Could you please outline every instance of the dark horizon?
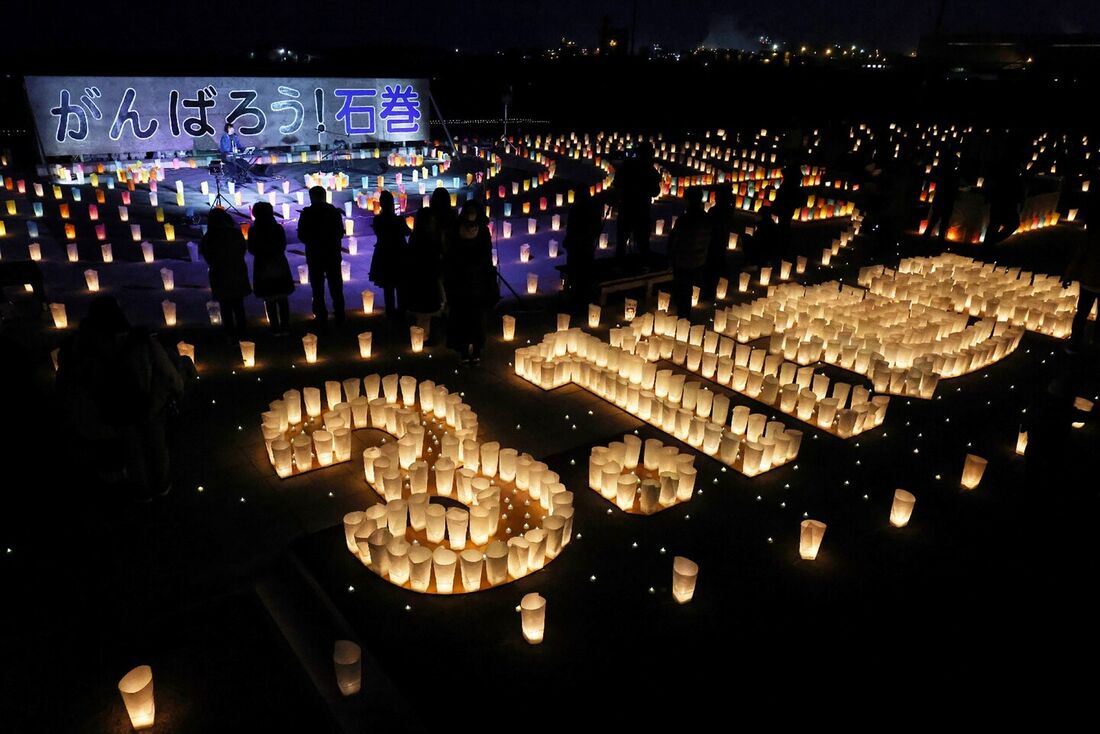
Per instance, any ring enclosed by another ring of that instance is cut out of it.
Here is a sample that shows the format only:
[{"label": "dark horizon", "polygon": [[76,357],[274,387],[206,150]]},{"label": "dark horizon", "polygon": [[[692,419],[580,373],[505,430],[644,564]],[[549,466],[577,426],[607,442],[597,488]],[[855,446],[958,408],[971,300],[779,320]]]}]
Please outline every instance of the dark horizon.
[{"label": "dark horizon", "polygon": [[[562,0],[552,6],[491,0],[466,7],[430,0],[416,3],[416,14],[383,3],[365,3],[346,12],[340,5],[320,5],[321,13],[305,18],[301,3],[275,0],[263,3],[245,2],[219,7],[217,19],[197,14],[182,17],[177,6],[149,6],[131,14],[105,17],[99,7],[71,7],[63,15],[44,5],[17,5],[7,9],[9,28],[34,28],[37,32],[15,34],[4,42],[0,55],[11,65],[38,60],[44,52],[62,48],[81,56],[102,54],[107,46],[125,47],[138,57],[149,54],[161,61],[199,55],[285,47],[316,55],[361,46],[389,48],[452,48],[472,52],[552,48],[566,37],[582,47],[596,47],[603,18],[615,27],[629,30],[635,3],[609,0]],[[763,6],[733,9],[719,0],[702,0],[669,12],[663,2],[638,0],[636,49],[655,44],[683,52],[700,46],[756,50],[763,35],[794,48],[803,45],[849,44],[901,54],[915,50],[921,38],[934,33],[941,0],[924,0],[899,6],[868,0],[850,0],[842,5],[796,0],[775,0]],[[1100,32],[1100,6],[1078,0],[1049,0],[1039,9],[1024,0],[976,0],[966,3],[945,3],[942,29],[944,33],[1051,34]]]}]

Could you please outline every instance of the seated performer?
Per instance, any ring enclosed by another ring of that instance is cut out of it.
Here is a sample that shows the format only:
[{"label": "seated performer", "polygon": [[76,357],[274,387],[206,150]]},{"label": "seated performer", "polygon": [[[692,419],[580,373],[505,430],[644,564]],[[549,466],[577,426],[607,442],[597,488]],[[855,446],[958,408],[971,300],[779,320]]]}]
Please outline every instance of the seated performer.
[{"label": "seated performer", "polygon": [[227,177],[238,183],[244,183],[252,180],[251,167],[248,161],[240,154],[242,150],[239,139],[234,127],[231,123],[226,123],[224,127],[225,131],[220,139],[219,146],[220,155],[226,169]]}]

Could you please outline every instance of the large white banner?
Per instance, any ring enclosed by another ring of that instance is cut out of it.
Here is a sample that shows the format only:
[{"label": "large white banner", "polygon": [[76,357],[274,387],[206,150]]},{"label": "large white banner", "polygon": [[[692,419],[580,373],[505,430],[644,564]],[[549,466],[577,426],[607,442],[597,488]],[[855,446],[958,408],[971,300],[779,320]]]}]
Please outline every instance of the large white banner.
[{"label": "large white banner", "polygon": [[381,78],[176,77],[66,77],[26,77],[27,95],[45,156],[133,153],[195,149],[216,150],[226,122],[233,122],[242,145],[262,148],[335,142],[343,138],[350,144],[372,141],[414,141],[428,139],[428,80]]}]

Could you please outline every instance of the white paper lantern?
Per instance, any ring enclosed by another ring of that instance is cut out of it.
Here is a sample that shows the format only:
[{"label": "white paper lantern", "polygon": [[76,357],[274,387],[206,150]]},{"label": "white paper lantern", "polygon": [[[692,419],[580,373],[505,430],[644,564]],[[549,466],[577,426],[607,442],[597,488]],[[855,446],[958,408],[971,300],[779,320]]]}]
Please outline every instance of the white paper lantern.
[{"label": "white paper lantern", "polygon": [[826,524],[822,522],[810,519],[801,521],[800,542],[799,550],[800,556],[803,560],[815,560],[819,551],[820,547],[826,528]]},{"label": "white paper lantern", "polygon": [[546,599],[537,593],[532,592],[522,598],[520,606],[522,632],[525,640],[532,645],[539,644],[544,640]]},{"label": "white paper lantern", "polygon": [[915,496],[911,493],[900,488],[895,490],[894,496],[890,512],[890,524],[894,527],[900,528],[906,526],[909,521],[915,505]]},{"label": "white paper lantern", "polygon": [[334,646],[333,661],[338,688],[343,696],[350,696],[359,692],[361,688],[361,649],[359,645],[351,641],[345,640],[337,640]]},{"label": "white paper lantern", "polygon": [[141,665],[128,672],[119,682],[118,687],[132,725],[135,730],[147,729],[153,726],[155,718],[155,708],[153,678],[151,667],[147,665]]},{"label": "white paper lantern", "polygon": [[676,602],[682,604],[689,602],[693,597],[699,568],[696,563],[682,556],[675,556],[673,562],[672,594]]}]

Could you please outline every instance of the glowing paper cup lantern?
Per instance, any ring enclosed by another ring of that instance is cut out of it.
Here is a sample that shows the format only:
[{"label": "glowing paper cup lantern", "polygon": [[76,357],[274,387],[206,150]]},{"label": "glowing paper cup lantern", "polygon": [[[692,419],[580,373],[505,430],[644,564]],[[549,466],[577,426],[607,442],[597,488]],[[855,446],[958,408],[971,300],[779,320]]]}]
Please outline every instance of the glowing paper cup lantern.
[{"label": "glowing paper cup lantern", "polygon": [[527,294],[536,294],[538,289],[538,280],[539,278],[537,273],[528,273],[526,281],[527,285]]},{"label": "glowing paper cup lantern", "polygon": [[66,308],[64,303],[51,303],[49,305],[55,328],[64,329],[68,327]]},{"label": "glowing paper cup lantern", "polygon": [[162,303],[162,309],[165,325],[170,327],[176,325],[176,305],[173,301],[165,300]]},{"label": "glowing paper cup lantern", "polygon": [[684,557],[676,556],[673,563],[672,595],[676,602],[682,604],[689,602],[693,597],[699,568],[696,563]]},{"label": "glowing paper cup lantern", "polygon": [[316,362],[317,358],[317,336],[313,334],[307,334],[302,339],[305,357],[308,364],[312,364]]},{"label": "glowing paper cup lantern", "polygon": [[815,560],[819,551],[820,547],[826,528],[826,524],[815,520],[808,519],[802,521],[801,525],[799,550],[800,556],[803,560]]},{"label": "glowing paper cup lantern", "polygon": [[899,528],[904,527],[908,524],[915,504],[915,496],[911,493],[902,489],[896,489],[895,491],[890,513],[890,524],[895,527]]},{"label": "glowing paper cup lantern", "polygon": [[342,696],[349,696],[358,693],[361,688],[361,649],[359,645],[351,641],[345,640],[339,640],[335,642],[333,658],[336,680]]},{"label": "glowing paper cup lantern", "polygon": [[967,489],[973,489],[977,487],[981,480],[987,465],[987,460],[981,457],[972,454],[968,454],[965,460],[961,482],[962,486]]},{"label": "glowing paper cup lantern", "polygon": [[363,332],[358,335],[358,339],[361,358],[366,359],[371,358],[372,348],[372,332]]},{"label": "glowing paper cup lantern", "polygon": [[410,326],[410,332],[411,348],[414,353],[419,353],[423,351],[425,334],[424,329],[418,326]]},{"label": "glowing paper cup lantern", "polygon": [[119,681],[118,687],[132,724],[135,730],[147,729],[153,726],[155,717],[155,707],[152,668],[146,664],[134,668]]},{"label": "glowing paper cup lantern", "polygon": [[516,322],[515,317],[509,315],[505,315],[502,317],[503,339],[505,341],[512,341],[515,336],[515,328]]},{"label": "glowing paper cup lantern", "polygon": [[598,328],[600,323],[601,311],[601,306],[594,304],[590,304],[588,308],[588,324],[589,328]]},{"label": "glowing paper cup lantern", "polygon": [[522,632],[525,640],[532,645],[542,643],[544,636],[546,603],[546,599],[537,593],[529,593],[522,598],[520,608]]},{"label": "glowing paper cup lantern", "polygon": [[375,296],[373,291],[369,289],[364,289],[361,294],[364,314],[369,315],[373,313]]},{"label": "glowing paper cup lantern", "polygon": [[251,368],[255,366],[255,342],[241,341],[240,346],[243,364],[244,367]]}]

